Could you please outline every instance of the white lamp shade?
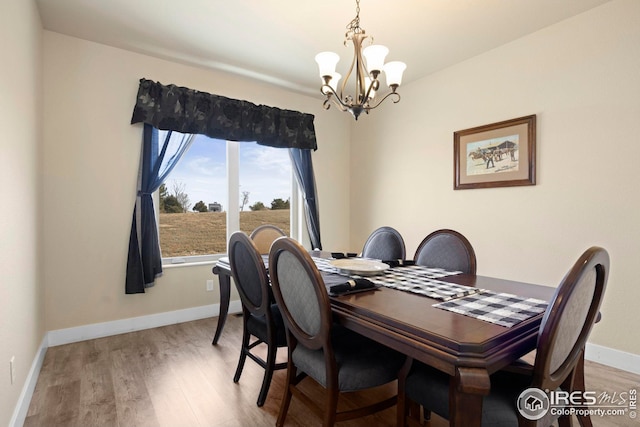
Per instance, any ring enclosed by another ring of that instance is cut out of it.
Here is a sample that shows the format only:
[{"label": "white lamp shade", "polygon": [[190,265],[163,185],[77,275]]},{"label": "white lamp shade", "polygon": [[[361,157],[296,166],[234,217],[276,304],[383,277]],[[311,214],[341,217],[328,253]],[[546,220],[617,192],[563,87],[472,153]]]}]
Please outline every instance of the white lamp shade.
[{"label": "white lamp shade", "polygon": [[363,56],[365,57],[367,65],[367,69],[369,73],[376,71],[381,72],[384,66],[384,61],[389,51],[385,46],[379,45],[373,45],[366,47],[363,51]]},{"label": "white lamp shade", "polygon": [[[337,92],[337,89],[338,83],[341,78],[341,74],[337,73],[334,72],[331,79],[328,84],[334,91],[335,92]],[[327,89],[323,89],[322,92],[324,94],[331,93]],[[323,82],[324,84],[324,79]]]},{"label": "white lamp shade", "polygon": [[320,77],[328,76],[332,76],[335,72],[336,66],[339,60],[339,55],[333,52],[322,52],[316,55],[315,59],[318,64]]},{"label": "white lamp shade", "polygon": [[396,85],[400,86],[402,78],[403,73],[406,68],[406,64],[402,62],[398,61],[393,61],[385,64],[384,69],[388,86]]}]

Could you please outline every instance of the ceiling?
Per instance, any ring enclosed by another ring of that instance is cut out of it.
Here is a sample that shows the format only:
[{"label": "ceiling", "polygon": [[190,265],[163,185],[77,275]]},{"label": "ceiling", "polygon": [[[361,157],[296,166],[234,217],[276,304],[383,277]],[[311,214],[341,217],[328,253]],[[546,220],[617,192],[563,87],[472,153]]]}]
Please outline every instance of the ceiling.
[{"label": "ceiling", "polygon": [[[344,75],[353,55],[352,48],[343,46],[345,27],[355,16],[355,0],[302,1],[298,0],[36,0],[44,28],[56,32],[132,51],[178,62],[230,72],[283,86],[301,93],[319,95],[320,82],[314,57],[320,51],[333,50],[342,57],[337,70]],[[360,25],[377,43],[386,45],[391,50],[386,60],[400,60],[408,64],[402,83],[410,82],[602,4],[610,0],[393,0],[361,0]]]}]

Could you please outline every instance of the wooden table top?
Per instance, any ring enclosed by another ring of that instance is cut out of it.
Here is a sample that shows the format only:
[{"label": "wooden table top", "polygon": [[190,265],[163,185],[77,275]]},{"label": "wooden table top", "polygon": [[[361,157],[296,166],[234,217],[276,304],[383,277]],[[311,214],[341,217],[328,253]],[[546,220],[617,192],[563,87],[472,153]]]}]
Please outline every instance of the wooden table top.
[{"label": "wooden table top", "polygon": [[[453,374],[453,366],[483,367],[492,372],[505,364],[509,360],[514,360],[533,349],[543,314],[538,315],[509,328],[434,307],[439,301],[430,298],[393,289],[381,288],[375,291],[359,293],[331,298],[333,309],[345,325],[419,360]],[[555,288],[481,276],[457,275],[439,279],[448,282],[540,299],[549,301],[554,292]]]},{"label": "wooden table top", "polygon": [[[346,326],[405,354],[453,375],[457,366],[480,367],[491,373],[534,349],[537,341],[538,331],[544,312],[509,328],[434,307],[438,300],[407,292],[383,287],[374,291],[331,297],[332,308],[338,319]],[[459,274],[438,279],[447,282],[549,301],[556,288],[509,280],[475,275]],[[218,270],[228,274],[228,258],[218,265]]]}]

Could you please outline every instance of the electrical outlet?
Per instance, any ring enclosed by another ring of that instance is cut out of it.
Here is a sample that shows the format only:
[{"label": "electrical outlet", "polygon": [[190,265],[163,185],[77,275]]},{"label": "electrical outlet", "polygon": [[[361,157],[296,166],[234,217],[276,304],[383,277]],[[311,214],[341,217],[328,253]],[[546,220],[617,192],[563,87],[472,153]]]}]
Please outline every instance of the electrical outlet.
[{"label": "electrical outlet", "polygon": [[10,360],[10,378],[11,384],[14,384],[15,382],[15,365],[14,367],[15,360],[15,356],[12,356]]},{"label": "electrical outlet", "polygon": [[214,283],[214,281],[212,280],[207,280],[206,283],[206,290],[209,291],[213,291]]}]

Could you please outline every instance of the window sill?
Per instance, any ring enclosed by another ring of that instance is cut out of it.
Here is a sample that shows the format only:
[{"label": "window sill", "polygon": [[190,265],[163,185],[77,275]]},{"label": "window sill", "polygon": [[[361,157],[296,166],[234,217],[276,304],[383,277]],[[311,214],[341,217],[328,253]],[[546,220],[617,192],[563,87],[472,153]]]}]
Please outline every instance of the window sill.
[{"label": "window sill", "polygon": [[176,268],[197,266],[208,265],[213,265],[221,258],[226,256],[226,254],[217,254],[213,255],[191,256],[180,257],[164,258],[162,260],[162,267],[168,269]]}]

